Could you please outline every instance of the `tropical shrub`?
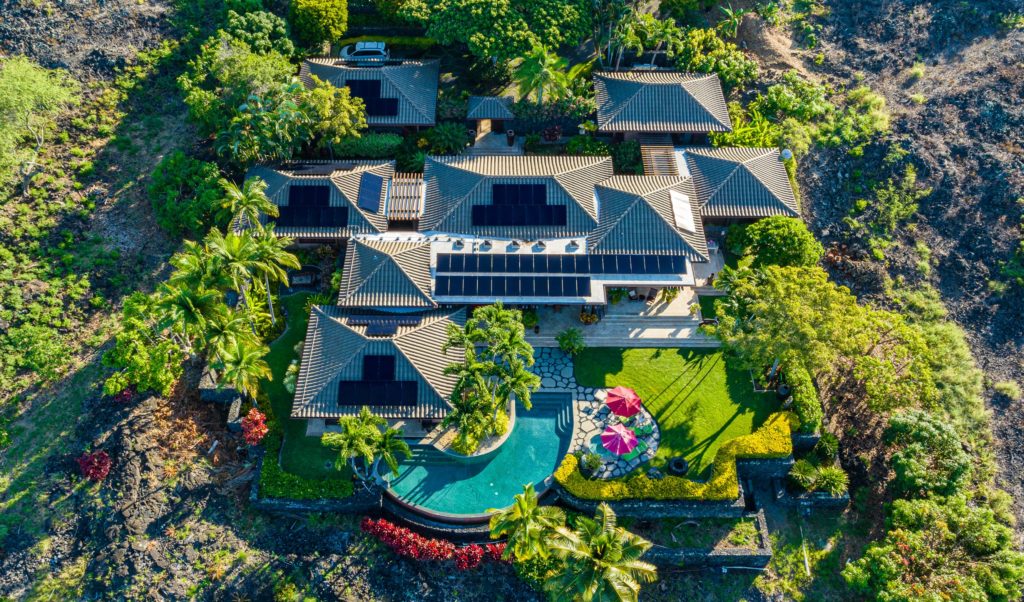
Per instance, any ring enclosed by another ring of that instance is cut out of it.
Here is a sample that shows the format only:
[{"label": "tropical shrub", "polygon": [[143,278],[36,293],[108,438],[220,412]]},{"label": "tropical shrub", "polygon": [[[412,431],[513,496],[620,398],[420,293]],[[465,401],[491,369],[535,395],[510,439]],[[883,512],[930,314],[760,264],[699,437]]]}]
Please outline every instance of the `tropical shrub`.
[{"label": "tropical shrub", "polygon": [[814,482],[814,489],[824,491],[833,496],[838,496],[846,492],[848,485],[848,477],[841,467],[834,465],[823,466],[818,469],[817,477]]},{"label": "tropical shrub", "polygon": [[333,146],[334,152],[341,157],[376,159],[395,157],[404,139],[397,134],[389,133],[364,133],[360,136],[347,138]]},{"label": "tropical shrub", "polygon": [[344,141],[359,137],[361,131],[367,128],[365,105],[361,98],[351,96],[348,86],[337,87],[312,75],[311,79],[313,86],[303,93],[299,106],[310,133],[316,140],[316,146],[323,148],[333,148]]},{"label": "tropical shrub", "polygon": [[753,256],[752,266],[757,267],[764,265],[799,266],[811,266],[816,264],[824,254],[824,249],[801,219],[782,216],[772,216],[757,221],[742,229],[742,240],[734,240],[733,230],[730,226],[728,237],[730,247],[741,246],[746,254]]},{"label": "tropical shrub", "polygon": [[267,498],[306,499],[344,499],[353,495],[354,487],[351,479],[342,478],[308,479],[285,471],[277,461],[283,441],[280,429],[271,428],[269,435],[262,440],[265,451],[260,473],[259,496]]},{"label": "tropical shrub", "polygon": [[253,407],[241,421],[241,426],[244,440],[249,445],[255,445],[259,444],[269,431],[266,421],[266,416],[258,409]]},{"label": "tropical shrub", "polygon": [[927,411],[912,409],[891,416],[885,435],[885,440],[897,449],[892,455],[891,462],[896,475],[894,484],[903,495],[926,497],[931,494],[950,495],[957,493],[964,487],[969,476],[972,461],[971,457],[964,449],[958,433],[945,419]]},{"label": "tropical shrub", "polygon": [[789,117],[806,123],[821,119],[834,112],[836,108],[828,99],[831,92],[827,86],[814,83],[803,77],[796,70],[791,70],[784,74],[780,83],[769,86],[764,95],[760,95],[750,104],[749,108],[779,123]]},{"label": "tropical shrub", "polygon": [[800,430],[806,432],[816,432],[821,426],[823,418],[823,411],[818,392],[808,371],[801,364],[795,363],[786,367],[786,380],[790,387],[794,411],[800,419]]},{"label": "tropical shrub", "polygon": [[448,540],[424,537],[404,527],[398,526],[384,519],[374,519],[367,517],[360,522],[361,530],[381,542],[397,555],[417,560],[432,561],[445,561],[454,560],[455,567],[460,570],[472,570],[485,561],[501,561],[505,548],[505,543],[494,543],[483,546],[475,544],[459,547]]},{"label": "tropical shrub", "polygon": [[225,31],[232,39],[243,42],[253,51],[260,54],[275,52],[286,57],[291,57],[295,52],[294,45],[288,34],[287,24],[284,20],[271,12],[263,11],[249,11],[240,14],[230,9],[227,13]]},{"label": "tropical shrub", "polygon": [[348,19],[348,5],[347,0],[291,0],[289,17],[296,36],[305,44],[310,47],[317,47],[326,42],[335,42],[341,39],[347,29]]},{"label": "tropical shrub", "polygon": [[721,39],[716,31],[712,29],[690,28],[683,31],[682,35],[670,41],[668,47],[668,55],[678,70],[686,72],[717,73],[726,89],[742,86],[756,79],[758,72],[757,63],[750,58],[734,44]]},{"label": "tropical shrub", "polygon": [[555,336],[561,350],[571,357],[576,356],[586,348],[581,329],[570,327]]},{"label": "tropical shrub", "polygon": [[611,145],[611,152],[615,173],[631,175],[643,175],[643,165],[640,144],[634,140],[628,140],[619,143]]},{"label": "tropical shrub", "polygon": [[469,143],[467,131],[463,124],[454,122],[440,124],[430,129],[419,139],[418,146],[433,155],[454,155],[461,154]]},{"label": "tropical shrub", "polygon": [[213,224],[223,193],[219,183],[220,173],[215,164],[191,158],[179,150],[164,157],[154,170],[148,190],[148,195],[159,225],[171,235],[178,236],[186,232],[194,236],[203,236]]},{"label": "tropical shrub", "polygon": [[605,156],[610,154],[610,148],[608,144],[596,138],[586,135],[578,135],[569,139],[565,149],[566,153],[572,155],[599,156]]},{"label": "tropical shrub", "polygon": [[838,455],[839,447],[839,439],[834,435],[830,433],[823,433],[814,447],[812,451],[821,463],[828,464],[834,463]]},{"label": "tropical shrub", "polygon": [[76,462],[83,476],[92,481],[98,482],[103,480],[108,476],[112,463],[110,458],[107,452],[101,450],[90,453],[86,453],[76,459]]},{"label": "tropical shrub", "polygon": [[617,479],[590,480],[583,476],[579,468],[579,459],[573,454],[567,455],[554,474],[554,478],[569,494],[582,499],[608,501],[642,499],[667,500],[701,500],[720,501],[736,499],[740,493],[736,467],[736,459],[753,459],[784,458],[792,454],[791,431],[797,424],[797,418],[789,412],[779,412],[771,415],[761,427],[753,433],[728,441],[720,447],[712,466],[710,478],[704,482],[693,481],[684,477],[666,476],[660,479],[653,479],[643,474]]},{"label": "tropical shrub", "polygon": [[800,459],[795,462],[788,474],[790,480],[803,489],[808,490],[812,490],[818,477],[818,467],[808,459]]}]

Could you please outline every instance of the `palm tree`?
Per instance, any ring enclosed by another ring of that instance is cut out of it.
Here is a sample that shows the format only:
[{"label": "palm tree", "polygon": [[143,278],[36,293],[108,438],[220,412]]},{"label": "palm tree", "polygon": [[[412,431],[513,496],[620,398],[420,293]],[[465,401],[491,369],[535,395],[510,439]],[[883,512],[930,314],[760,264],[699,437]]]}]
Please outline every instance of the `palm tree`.
[{"label": "palm tree", "polygon": [[220,178],[219,183],[224,192],[220,215],[221,219],[230,224],[237,224],[241,226],[259,227],[261,214],[265,214],[271,217],[277,217],[279,213],[278,207],[268,199],[265,193],[267,185],[260,177],[251,177],[245,180],[241,189],[233,182],[225,178]]},{"label": "palm tree", "polygon": [[204,334],[204,344],[208,355],[214,357],[222,355],[224,351],[239,341],[254,346],[257,342],[252,332],[247,326],[247,320],[237,312],[231,311],[221,304],[207,322]]},{"label": "palm tree", "polygon": [[273,231],[274,225],[269,225],[262,235],[254,238],[255,258],[257,262],[256,273],[262,277],[267,297],[267,304],[272,323],[276,324],[272,299],[271,284],[278,283],[287,286],[288,281],[286,268],[299,269],[301,264],[297,256],[286,250],[293,242],[291,238],[275,236]]},{"label": "palm tree", "polygon": [[632,9],[628,15],[622,19],[616,30],[615,39],[618,49],[614,69],[618,70],[625,51],[632,50],[639,54],[643,53],[644,49],[644,45],[642,36],[643,30],[643,26],[636,9]]},{"label": "palm tree", "polygon": [[532,484],[524,485],[523,493],[515,495],[513,505],[503,510],[488,509],[488,513],[494,512],[490,520],[490,533],[492,540],[507,535],[507,545],[502,557],[507,560],[513,558],[523,561],[536,557],[545,558],[549,555],[545,542],[546,536],[555,528],[565,524],[565,514],[560,508],[553,506],[539,506],[537,495]]},{"label": "palm tree", "polygon": [[370,474],[382,485],[386,485],[386,481],[380,476],[379,466],[382,461],[386,464],[393,475],[398,475],[398,454],[402,454],[406,458],[412,457],[411,447],[401,438],[402,430],[388,427],[379,437],[376,442],[374,452],[375,456]]},{"label": "palm tree", "polygon": [[655,565],[639,560],[651,546],[650,542],[616,525],[615,513],[604,503],[600,503],[594,519],[578,517],[575,530],[562,526],[556,526],[548,544],[552,554],[563,561],[564,565],[561,571],[548,578],[544,588],[561,600],[573,600],[581,602],[637,602],[641,581],[650,582],[657,578]]},{"label": "palm tree", "polygon": [[263,269],[258,256],[254,238],[248,232],[236,233],[230,232],[225,236],[218,229],[213,229],[207,236],[204,242],[212,258],[210,270],[231,283],[232,288],[238,292],[244,306],[248,309],[250,305],[246,295],[250,281]]},{"label": "palm tree", "polygon": [[561,58],[541,45],[537,45],[523,57],[522,61],[517,68],[514,76],[519,86],[520,95],[525,98],[535,91],[537,92],[537,105],[542,104],[545,90],[550,90],[556,98],[566,93],[568,83],[564,71],[568,63],[566,59]]},{"label": "palm tree", "polygon": [[717,27],[722,30],[723,33],[729,37],[736,38],[738,34],[738,29],[742,22],[746,14],[750,12],[748,8],[735,9],[734,10],[730,4],[726,7],[719,7],[725,16],[724,20],[718,23]]},{"label": "palm tree", "polygon": [[222,273],[215,269],[214,258],[211,252],[203,243],[185,240],[183,249],[173,255],[169,261],[174,268],[168,282],[194,288],[205,288],[217,290],[223,290],[231,285],[224,277]]},{"label": "palm tree", "polygon": [[272,372],[264,358],[269,349],[250,340],[236,339],[221,350],[215,358],[214,366],[217,371],[221,383],[226,383],[247,396],[254,397],[258,389],[261,380],[268,380],[272,378]]},{"label": "palm tree", "polygon": [[194,340],[203,338],[209,320],[213,317],[219,300],[216,292],[204,289],[165,283],[160,287],[154,309],[157,315],[157,323],[160,330],[169,329],[183,351],[191,354]]}]

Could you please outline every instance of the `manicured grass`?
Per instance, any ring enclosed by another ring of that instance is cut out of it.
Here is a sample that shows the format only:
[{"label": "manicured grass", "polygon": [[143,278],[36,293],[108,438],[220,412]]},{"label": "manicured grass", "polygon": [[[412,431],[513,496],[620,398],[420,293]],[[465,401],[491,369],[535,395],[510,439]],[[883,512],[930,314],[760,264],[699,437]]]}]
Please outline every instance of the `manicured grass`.
[{"label": "manicured grass", "polygon": [[754,392],[748,371],[732,366],[721,351],[696,349],[646,349],[588,348],[575,358],[575,375],[579,385],[591,387],[612,387],[620,385],[633,388],[658,422],[661,435],[660,447],[651,464],[660,467],[666,464],[667,459],[681,455],[690,462],[690,478],[703,477],[713,461],[720,446],[731,439],[754,432],[779,406],[774,394],[760,394]]},{"label": "manicured grass", "polygon": [[336,453],[322,446],[319,439],[305,436],[306,421],[289,418],[294,395],[283,386],[283,380],[290,362],[298,357],[295,351],[296,344],[305,337],[308,320],[306,305],[311,295],[307,293],[298,293],[280,299],[287,316],[288,324],[286,331],[272,343],[266,359],[273,371],[273,381],[263,382],[263,389],[269,397],[275,417],[280,421],[284,431],[284,443],[281,455],[281,466],[285,471],[306,478],[352,478],[347,470],[340,472],[325,464],[334,460]]},{"label": "manicured grass", "polygon": [[701,315],[703,319],[711,319],[716,317],[715,304],[716,300],[721,299],[721,297],[705,295],[698,296],[698,301],[701,311]]}]

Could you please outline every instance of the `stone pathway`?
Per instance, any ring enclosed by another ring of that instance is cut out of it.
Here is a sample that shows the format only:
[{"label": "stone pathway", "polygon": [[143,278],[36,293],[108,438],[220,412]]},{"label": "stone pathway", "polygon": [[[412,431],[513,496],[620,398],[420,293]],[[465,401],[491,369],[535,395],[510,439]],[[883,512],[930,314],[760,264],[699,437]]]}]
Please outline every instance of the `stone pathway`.
[{"label": "stone pathway", "polygon": [[[575,380],[572,359],[558,348],[535,348],[535,363],[531,370],[541,377],[541,390],[569,391],[574,394],[573,439],[570,445],[570,452],[582,451],[587,452],[593,451],[590,442],[596,435],[600,435],[609,424],[611,414],[604,402],[608,390],[579,386]],[[600,454],[604,463],[595,473],[595,477],[606,479],[620,477],[628,474],[655,456],[660,442],[660,432],[655,421],[647,410],[643,409],[636,419],[638,423],[652,422],[655,426],[654,432],[643,439],[648,446],[647,450],[629,461],[620,456]]]}]

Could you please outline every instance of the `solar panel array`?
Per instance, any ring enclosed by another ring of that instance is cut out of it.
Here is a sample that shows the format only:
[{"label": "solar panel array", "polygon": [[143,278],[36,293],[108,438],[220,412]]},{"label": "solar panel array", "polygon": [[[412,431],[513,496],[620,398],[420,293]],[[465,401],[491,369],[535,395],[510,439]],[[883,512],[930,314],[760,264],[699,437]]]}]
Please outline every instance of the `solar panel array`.
[{"label": "solar panel array", "polygon": [[525,184],[521,183],[494,183],[492,187],[492,203],[488,205],[473,205],[471,218],[473,226],[564,226],[567,222],[567,207],[557,205],[547,205],[547,185],[542,183]]},{"label": "solar panel array", "polygon": [[363,357],[363,381],[393,381],[395,372],[395,357],[388,355],[367,355]]},{"label": "solar panel array", "polygon": [[469,297],[502,297],[506,296],[523,297],[588,297],[591,293],[591,283],[589,277],[497,276],[437,276],[434,294],[438,296]]},{"label": "solar panel array", "polygon": [[517,254],[437,254],[437,273],[470,274],[516,274],[520,273],[535,274],[584,274],[591,275],[614,274],[666,274],[677,275],[686,273],[686,263],[684,257],[665,255],[594,254],[561,255],[555,254],[536,255]]},{"label": "solar panel array", "polygon": [[381,176],[368,172],[363,172],[361,176],[357,203],[359,207],[372,213],[378,213],[380,208],[381,197],[384,180]]},{"label": "solar panel array", "polygon": [[346,207],[329,207],[330,197],[330,187],[326,185],[292,185],[289,189],[289,196],[288,205],[279,207],[279,215],[276,219],[277,226],[288,227],[347,227],[348,216]]},{"label": "solar panel array", "polygon": [[348,318],[347,324],[351,326],[367,326],[373,323],[384,321],[400,326],[416,326],[422,321],[422,317],[414,315],[407,316],[401,315],[390,316],[370,315],[353,315]]},{"label": "solar panel array", "polygon": [[417,402],[417,383],[413,381],[340,381],[338,391],[338,405],[351,407],[370,406],[414,406]]},{"label": "solar panel array", "polygon": [[349,80],[345,83],[349,88],[352,96],[361,98],[364,102],[367,116],[372,117],[398,116],[398,98],[381,98],[381,80]]}]

